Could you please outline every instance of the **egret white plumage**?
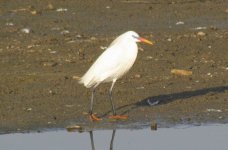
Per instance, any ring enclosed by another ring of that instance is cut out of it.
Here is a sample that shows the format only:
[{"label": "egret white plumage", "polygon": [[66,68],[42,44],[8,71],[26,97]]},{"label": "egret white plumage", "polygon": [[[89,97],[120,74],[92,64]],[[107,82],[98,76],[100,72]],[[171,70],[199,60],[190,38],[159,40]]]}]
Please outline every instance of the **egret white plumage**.
[{"label": "egret white plumage", "polygon": [[93,113],[93,104],[94,100],[95,88],[100,84],[104,82],[112,82],[112,84],[109,90],[109,98],[111,103],[113,115],[111,118],[120,119],[124,119],[128,117],[126,116],[121,116],[116,114],[115,108],[113,103],[112,92],[113,87],[116,81],[126,73],[133,65],[135,61],[137,56],[138,50],[137,42],[143,42],[152,45],[154,44],[150,41],[146,39],[139,36],[136,32],[132,31],[127,31],[115,39],[110,45],[98,58],[80,80],[79,83],[84,85],[87,88],[92,88],[92,94],[91,99],[90,110],[89,112],[91,120],[96,121],[100,120],[102,119],[96,117]]}]

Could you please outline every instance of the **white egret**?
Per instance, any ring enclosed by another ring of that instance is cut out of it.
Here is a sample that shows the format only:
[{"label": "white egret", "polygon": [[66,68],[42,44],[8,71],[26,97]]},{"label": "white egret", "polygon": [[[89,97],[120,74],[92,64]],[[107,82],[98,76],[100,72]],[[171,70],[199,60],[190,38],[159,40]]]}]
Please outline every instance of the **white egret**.
[{"label": "white egret", "polygon": [[107,82],[112,82],[111,88],[109,90],[109,97],[111,104],[112,108],[113,116],[110,116],[110,118],[121,119],[127,119],[127,116],[119,115],[116,114],[115,108],[113,103],[112,92],[113,87],[116,81],[126,73],[131,68],[135,61],[137,56],[138,50],[137,42],[143,42],[152,45],[154,44],[150,41],[146,39],[139,36],[136,32],[132,31],[127,31],[115,39],[110,45],[98,58],[90,68],[80,80],[79,83],[84,85],[87,88],[92,88],[92,93],[90,107],[90,112],[89,110],[90,118],[91,120],[96,121],[101,120],[100,118],[96,117],[93,113],[93,105],[94,99],[95,89],[100,83]]}]

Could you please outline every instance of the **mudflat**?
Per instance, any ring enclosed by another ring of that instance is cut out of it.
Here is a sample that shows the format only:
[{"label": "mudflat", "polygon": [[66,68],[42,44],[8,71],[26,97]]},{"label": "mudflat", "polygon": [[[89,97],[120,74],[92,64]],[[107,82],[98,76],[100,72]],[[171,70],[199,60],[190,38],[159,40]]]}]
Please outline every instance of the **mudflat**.
[{"label": "mudflat", "polygon": [[[125,0],[107,1],[103,0],[91,1],[76,1],[72,0],[58,1],[51,0],[47,1],[31,0],[26,2],[21,0],[13,1],[0,1],[0,133],[19,132],[51,128],[61,128],[74,124],[94,126],[98,128],[108,128],[114,125],[130,127],[155,122],[162,127],[180,124],[228,123],[228,10],[228,1],[220,0],[213,1],[209,0],[174,0],[170,1],[162,0],[143,0],[137,1]],[[107,119],[111,112],[111,107],[108,99],[108,90],[111,84],[102,84],[97,88],[94,111],[104,119],[97,123],[90,122],[86,113],[89,108],[91,90],[87,89],[78,83],[78,78],[82,76],[94,61],[117,36],[129,30],[134,30],[142,36],[155,42],[154,46],[139,44],[139,51],[137,60],[130,72],[117,82],[113,92],[117,113],[129,115],[129,119],[124,121],[114,121]],[[172,69],[179,69],[191,73],[187,74],[179,73]]]}]

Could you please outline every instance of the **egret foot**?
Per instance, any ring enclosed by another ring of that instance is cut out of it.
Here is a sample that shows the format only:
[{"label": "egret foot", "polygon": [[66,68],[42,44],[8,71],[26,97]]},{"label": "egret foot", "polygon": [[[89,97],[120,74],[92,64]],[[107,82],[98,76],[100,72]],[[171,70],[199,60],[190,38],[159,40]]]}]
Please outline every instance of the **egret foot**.
[{"label": "egret foot", "polygon": [[101,121],[102,119],[95,116],[95,114],[90,114],[90,116],[89,116],[91,121]]},{"label": "egret foot", "polygon": [[125,120],[129,118],[128,117],[127,115],[112,115],[107,118],[114,119],[121,119]]}]

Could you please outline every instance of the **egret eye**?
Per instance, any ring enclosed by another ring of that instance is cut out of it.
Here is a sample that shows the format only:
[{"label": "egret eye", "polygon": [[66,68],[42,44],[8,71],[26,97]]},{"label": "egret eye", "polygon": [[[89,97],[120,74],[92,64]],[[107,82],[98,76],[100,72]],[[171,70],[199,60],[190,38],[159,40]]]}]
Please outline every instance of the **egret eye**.
[{"label": "egret eye", "polygon": [[138,39],[139,37],[135,35],[132,35],[132,37]]}]

